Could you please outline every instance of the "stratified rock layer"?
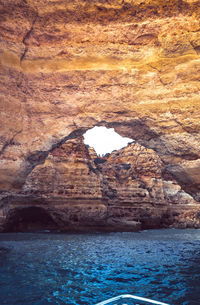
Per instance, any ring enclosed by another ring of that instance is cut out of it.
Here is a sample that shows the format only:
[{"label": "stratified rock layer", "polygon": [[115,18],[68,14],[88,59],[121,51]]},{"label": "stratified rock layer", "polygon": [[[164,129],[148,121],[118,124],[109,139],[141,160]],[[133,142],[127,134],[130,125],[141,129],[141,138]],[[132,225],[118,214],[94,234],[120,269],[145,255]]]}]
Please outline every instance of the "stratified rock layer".
[{"label": "stratified rock layer", "polygon": [[[174,227],[200,227],[199,205],[189,194],[185,193],[172,177],[165,180],[162,174],[163,163],[155,152],[136,143],[129,144],[126,148],[116,151],[106,157],[98,157],[94,150],[85,146],[82,137],[74,140],[69,140],[65,143],[51,152],[43,164],[37,166],[29,175],[21,191],[4,198],[2,207],[5,217],[1,227],[3,231],[33,230],[38,227],[68,231],[103,230],[127,230],[132,231],[147,228]],[[40,219],[39,215],[44,215]]]},{"label": "stratified rock layer", "polygon": [[[66,141],[82,135],[84,131],[96,125],[103,125],[114,128],[120,134],[137,140],[138,144],[154,151],[162,163],[162,178],[166,194],[171,199],[178,192],[177,203],[185,202],[186,194],[191,195],[197,207],[200,200],[200,177],[199,173],[200,163],[200,100],[199,96],[200,82],[200,1],[192,0],[173,0],[169,1],[147,0],[99,0],[95,1],[29,0],[0,0],[1,15],[0,22],[0,110],[1,129],[0,140],[0,181],[2,216],[2,220],[7,214],[5,208],[18,193],[23,193],[36,169],[46,163],[52,151]],[[108,169],[96,167],[102,176],[102,182],[106,187],[94,188],[96,193],[90,196],[99,202],[99,192],[110,187],[118,190],[117,194],[122,197],[121,192],[127,182],[127,193],[129,189],[128,179],[124,184],[115,179],[115,165],[107,159]],[[90,185],[101,183],[94,172]],[[55,177],[54,185],[65,185],[66,180],[58,182]],[[157,181],[151,192],[156,192],[159,183]],[[111,171],[113,175],[108,185],[107,177]],[[68,179],[66,175],[61,175],[62,179]],[[105,215],[103,205],[101,214]],[[83,185],[80,178],[79,185]],[[30,201],[34,198],[30,194]]]}]

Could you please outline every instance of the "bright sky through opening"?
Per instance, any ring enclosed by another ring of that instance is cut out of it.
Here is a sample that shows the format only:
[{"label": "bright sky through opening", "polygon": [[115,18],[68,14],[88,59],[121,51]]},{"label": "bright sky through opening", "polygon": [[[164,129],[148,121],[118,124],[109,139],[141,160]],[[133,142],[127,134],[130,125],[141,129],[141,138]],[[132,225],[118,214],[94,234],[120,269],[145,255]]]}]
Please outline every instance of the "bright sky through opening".
[{"label": "bright sky through opening", "polygon": [[133,142],[133,139],[122,137],[114,131],[114,128],[99,127],[95,126],[94,128],[88,130],[84,135],[84,143],[89,146],[94,148],[97,154],[100,155],[105,155],[106,153],[110,153],[114,150],[118,150],[126,146],[127,146],[128,143]]}]

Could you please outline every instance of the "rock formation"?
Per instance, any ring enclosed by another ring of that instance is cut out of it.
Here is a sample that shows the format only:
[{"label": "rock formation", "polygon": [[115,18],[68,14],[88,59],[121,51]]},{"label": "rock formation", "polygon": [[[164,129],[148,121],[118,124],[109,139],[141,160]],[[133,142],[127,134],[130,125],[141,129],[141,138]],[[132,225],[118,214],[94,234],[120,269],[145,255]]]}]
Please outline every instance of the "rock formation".
[{"label": "rock formation", "polygon": [[[123,206],[128,211],[127,219],[141,223],[143,227],[152,227],[157,222],[153,220],[145,224],[145,217],[149,220],[152,214],[159,218],[163,215],[174,215],[172,221],[170,216],[165,216],[165,226],[182,222],[182,226],[198,226],[198,213],[200,198],[200,103],[199,94],[200,82],[200,1],[192,0],[95,0],[56,0],[52,1],[40,0],[0,0],[0,41],[0,124],[1,128],[0,139],[0,216],[3,224],[9,213],[15,215],[9,207],[22,207],[28,201],[39,209],[39,201],[49,209],[54,206],[60,206],[57,210],[45,216],[46,222],[53,224],[60,209],[68,209],[62,198],[68,198],[68,206],[76,208],[70,217],[77,219],[76,214],[82,215],[84,225],[92,222],[103,227],[102,219],[116,218]],[[103,163],[96,164],[94,155],[82,148],[80,155],[74,151],[66,164],[65,156],[56,156],[56,150],[69,145],[74,145],[85,131],[95,125],[113,127],[119,134],[135,139],[137,143],[120,152],[118,157],[115,152]],[[137,165],[136,150],[145,150],[145,158],[152,154],[153,161],[141,160],[143,154],[139,155],[140,162],[145,162],[146,169],[134,170]],[[88,214],[81,212],[82,202],[88,207]],[[127,150],[133,148],[131,162],[126,161],[129,156]],[[69,180],[75,178],[74,189],[70,187]],[[57,187],[57,192],[66,192],[55,195],[53,184]],[[143,210],[148,201],[146,217]],[[37,215],[38,211],[32,210],[33,215]],[[74,168],[74,173],[70,172],[70,168]]]},{"label": "rock formation", "polygon": [[83,137],[68,141],[52,151],[48,156],[43,164],[36,166],[28,176],[21,190],[12,192],[12,196],[4,198],[2,208],[6,216],[2,224],[2,231],[34,230],[38,228],[57,229],[65,231],[114,230],[135,230],[149,228],[172,227],[200,227],[199,205],[189,194],[185,193],[172,177],[166,177],[162,175],[163,164],[155,152],[136,143],[129,144],[126,148],[116,151],[105,157],[98,157],[94,150],[84,145]]}]

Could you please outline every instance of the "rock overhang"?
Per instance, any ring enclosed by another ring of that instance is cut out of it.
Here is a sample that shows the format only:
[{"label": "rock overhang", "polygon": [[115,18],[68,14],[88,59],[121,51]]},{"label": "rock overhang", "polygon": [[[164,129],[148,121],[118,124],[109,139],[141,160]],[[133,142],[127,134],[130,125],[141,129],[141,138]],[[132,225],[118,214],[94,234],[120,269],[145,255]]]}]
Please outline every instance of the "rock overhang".
[{"label": "rock overhang", "polygon": [[103,125],[114,128],[120,135],[136,139],[142,145],[156,151],[166,166],[165,175],[172,174],[190,193],[198,200],[199,186],[198,182],[200,126],[199,73],[200,58],[198,49],[200,44],[199,24],[200,6],[198,1],[92,1],[20,1],[1,1],[2,16],[1,39],[1,123],[2,127],[1,140],[1,191],[11,191],[16,188],[20,189],[28,174],[39,164],[44,161],[52,149],[73,133],[77,135],[96,125]]}]

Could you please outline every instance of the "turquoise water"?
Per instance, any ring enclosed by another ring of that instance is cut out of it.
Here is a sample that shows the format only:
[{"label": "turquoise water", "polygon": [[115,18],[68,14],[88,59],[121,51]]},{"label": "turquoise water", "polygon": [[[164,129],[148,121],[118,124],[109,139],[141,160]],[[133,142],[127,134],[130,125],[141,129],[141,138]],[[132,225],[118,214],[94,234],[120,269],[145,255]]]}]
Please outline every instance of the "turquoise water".
[{"label": "turquoise water", "polygon": [[166,302],[172,305],[200,305],[200,230],[181,230],[167,229],[165,230],[150,230],[137,233],[77,234],[25,233],[0,234],[0,304],[13,305],[65,305],[92,305],[113,296],[130,293]]}]

